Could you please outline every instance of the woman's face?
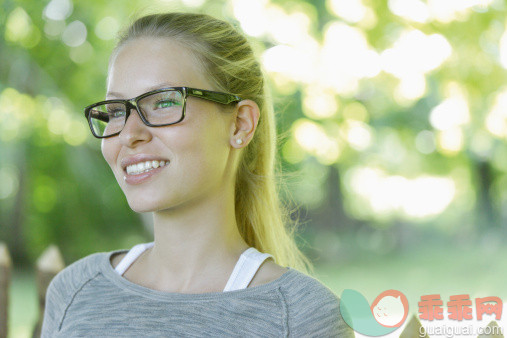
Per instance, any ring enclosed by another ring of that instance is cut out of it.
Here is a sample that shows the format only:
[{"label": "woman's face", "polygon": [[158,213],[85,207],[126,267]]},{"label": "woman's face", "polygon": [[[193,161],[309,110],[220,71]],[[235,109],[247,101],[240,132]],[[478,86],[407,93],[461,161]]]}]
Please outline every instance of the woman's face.
[{"label": "woman's face", "polygon": [[[188,96],[186,106],[186,112],[184,120],[176,124],[163,127],[149,127],[143,124],[137,113],[133,109],[120,135],[102,139],[102,154],[112,170],[132,209],[137,212],[157,211],[195,203],[220,191],[231,177],[231,133],[233,125],[233,111],[224,112],[225,106],[194,97]],[[129,99],[154,89],[173,86],[187,86],[202,89],[214,90],[204,77],[196,60],[189,51],[170,39],[164,38],[139,38],[129,42],[120,49],[110,65],[106,99]],[[122,160],[141,154],[169,162],[164,167],[156,169],[145,179],[139,182],[130,182],[123,177],[128,176]]]}]

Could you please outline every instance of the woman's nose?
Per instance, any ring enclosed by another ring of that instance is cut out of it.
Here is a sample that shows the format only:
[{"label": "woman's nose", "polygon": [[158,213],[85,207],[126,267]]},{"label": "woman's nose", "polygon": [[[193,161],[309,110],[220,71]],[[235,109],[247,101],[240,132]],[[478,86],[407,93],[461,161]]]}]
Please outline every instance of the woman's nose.
[{"label": "woman's nose", "polygon": [[120,141],[125,145],[129,147],[133,146],[139,142],[148,142],[151,138],[151,134],[150,127],[146,126],[141,119],[136,109],[132,108],[123,128],[119,135]]}]

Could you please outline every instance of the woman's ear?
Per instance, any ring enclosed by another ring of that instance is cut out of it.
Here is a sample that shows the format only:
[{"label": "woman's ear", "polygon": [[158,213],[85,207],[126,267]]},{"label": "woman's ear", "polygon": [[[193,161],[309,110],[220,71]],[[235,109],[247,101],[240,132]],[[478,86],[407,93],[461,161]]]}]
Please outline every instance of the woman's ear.
[{"label": "woman's ear", "polygon": [[248,98],[237,103],[236,106],[233,122],[231,126],[231,134],[230,143],[236,148],[241,148],[247,145],[253,137],[257,126],[260,114],[260,110],[256,102]]}]

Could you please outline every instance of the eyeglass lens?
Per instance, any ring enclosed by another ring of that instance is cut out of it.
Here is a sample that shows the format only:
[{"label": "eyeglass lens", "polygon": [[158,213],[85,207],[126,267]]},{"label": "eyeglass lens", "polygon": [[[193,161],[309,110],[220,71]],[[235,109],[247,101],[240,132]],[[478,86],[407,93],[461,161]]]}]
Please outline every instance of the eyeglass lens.
[{"label": "eyeglass lens", "polygon": [[[176,90],[170,90],[152,94],[144,97],[138,100],[137,104],[145,119],[152,125],[161,125],[174,123],[180,120],[183,112],[183,97],[182,93]],[[127,109],[124,103],[116,102],[118,103],[107,103],[93,107],[90,111],[90,120],[94,133],[99,136],[108,136],[121,131],[125,124],[126,111]]]}]

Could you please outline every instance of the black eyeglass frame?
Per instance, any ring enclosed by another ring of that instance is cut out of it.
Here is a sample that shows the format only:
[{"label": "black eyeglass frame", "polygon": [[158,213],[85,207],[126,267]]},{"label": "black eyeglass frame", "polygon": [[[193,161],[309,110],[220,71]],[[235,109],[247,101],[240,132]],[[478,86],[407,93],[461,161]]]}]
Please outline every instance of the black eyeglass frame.
[{"label": "black eyeglass frame", "polygon": [[[237,103],[243,100],[241,97],[233,94],[187,87],[166,87],[147,92],[133,98],[124,100],[120,99],[107,100],[98,102],[90,105],[84,108],[84,114],[88,121],[90,129],[94,137],[99,138],[109,138],[120,134],[123,129],[113,134],[106,136],[100,136],[95,134],[91,119],[91,112],[92,108],[109,103],[122,103],[126,106],[125,125],[132,109],[135,108],[138,114],[145,125],[151,127],[159,127],[171,125],[181,122],[185,116],[187,96],[192,96],[203,99],[223,104]],[[148,122],[139,108],[138,101],[148,96],[165,91],[173,91],[175,90],[181,93],[183,98],[181,118],[177,121],[165,124],[152,124]]]}]

